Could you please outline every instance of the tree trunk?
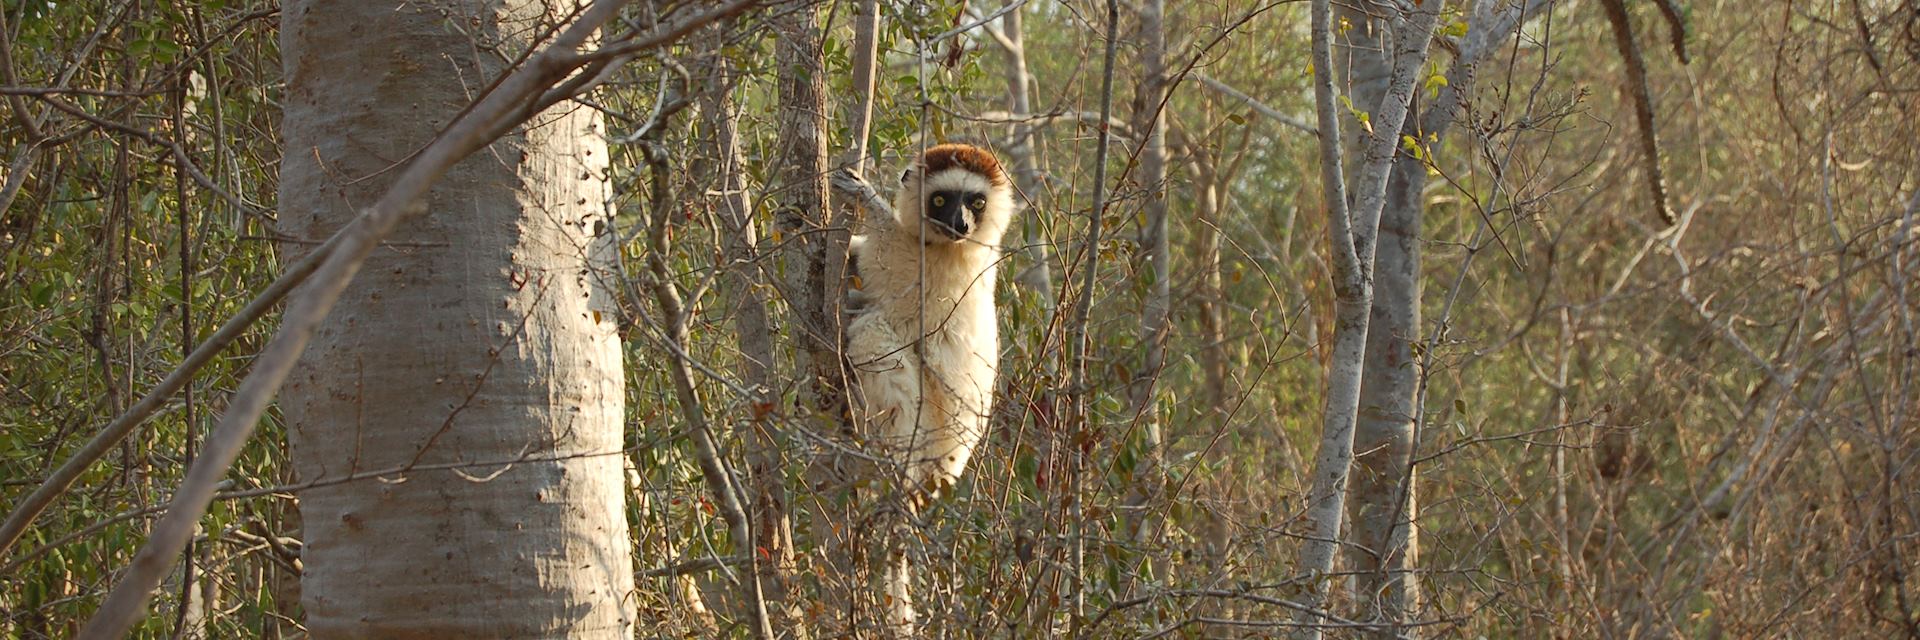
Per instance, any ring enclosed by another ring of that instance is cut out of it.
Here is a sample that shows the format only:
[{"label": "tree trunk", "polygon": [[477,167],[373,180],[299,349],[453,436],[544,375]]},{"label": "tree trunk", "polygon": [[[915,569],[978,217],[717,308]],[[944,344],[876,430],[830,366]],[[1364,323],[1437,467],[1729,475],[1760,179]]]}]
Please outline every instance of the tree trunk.
[{"label": "tree trunk", "polygon": [[[1019,202],[1029,206],[1043,198],[1046,190],[1037,158],[1037,128],[1023,118],[1032,114],[1030,91],[1031,80],[1025,55],[1022,11],[1016,8],[1002,17],[1004,42],[1007,58],[1008,110],[1018,120],[1011,125],[1011,144],[1006,149],[1015,185],[1020,193]],[[1032,264],[1015,278],[1018,283],[1037,293],[1041,306],[1048,314],[1046,326],[1051,326],[1051,316],[1056,306],[1052,275],[1050,246],[1040,232],[1042,220],[1033,215],[1020,216],[1023,241]]]},{"label": "tree trunk", "polygon": [[[1322,438],[1315,462],[1306,512],[1308,531],[1299,553],[1298,571],[1308,579],[1296,620],[1304,625],[1299,636],[1316,640],[1321,636],[1322,607],[1329,601],[1336,552],[1343,540],[1348,482],[1354,458],[1354,432],[1357,422],[1373,291],[1371,272],[1399,131],[1410,110],[1416,76],[1424,63],[1431,34],[1438,17],[1438,3],[1416,7],[1394,18],[1398,33],[1414,35],[1392,39],[1390,72],[1367,125],[1357,131],[1361,148],[1359,168],[1349,190],[1341,158],[1338,113],[1333,95],[1331,10],[1326,0],[1316,0],[1313,7],[1313,27],[1316,109],[1321,138],[1322,183],[1329,212],[1329,241],[1332,255],[1336,321],[1334,343],[1329,366]],[[1361,32],[1365,25],[1356,21],[1353,31]]]},{"label": "tree trunk", "polygon": [[[793,244],[786,261],[786,290],[793,341],[799,346],[796,365],[802,380],[798,418],[821,434],[845,435],[844,398],[847,377],[838,355],[843,333],[839,310],[844,288],[850,232],[838,224],[828,203],[825,72],[818,4],[807,3],[776,13],[773,19],[778,83],[776,170],[772,192],[776,219]],[[754,494],[752,514],[756,532],[755,562],[762,564],[763,588],[776,630],[801,632],[798,604],[787,601],[794,551],[785,484],[787,466],[779,442],[766,430],[757,435],[749,460]]]},{"label": "tree trunk", "polygon": [[[1403,622],[1414,583],[1410,529],[1412,501],[1410,469],[1418,376],[1410,345],[1419,335],[1420,192],[1425,183],[1425,163],[1401,151],[1397,143],[1380,219],[1373,270],[1373,286],[1354,435],[1354,471],[1349,489],[1351,545],[1344,548],[1349,570],[1354,572],[1350,593],[1360,621]],[[1341,69],[1349,75],[1349,91],[1356,108],[1375,109],[1385,97],[1395,64],[1396,39],[1393,22],[1344,5],[1340,15],[1355,26],[1347,32]],[[1416,107],[1411,105],[1399,131],[1420,140]],[[1370,134],[1357,130],[1349,155],[1359,162]],[[1387,635],[1408,630],[1391,628]]]},{"label": "tree trunk", "polygon": [[1229,374],[1229,355],[1227,351],[1227,319],[1223,302],[1226,298],[1221,267],[1222,258],[1220,229],[1222,209],[1222,193],[1227,191],[1229,184],[1223,181],[1211,149],[1192,149],[1190,154],[1197,201],[1195,215],[1197,226],[1193,235],[1193,259],[1199,274],[1194,310],[1199,325],[1201,346],[1198,351],[1207,387],[1203,394],[1211,418],[1225,420],[1232,410],[1231,403],[1238,393]]},{"label": "tree trunk", "polygon": [[[1426,165],[1419,159],[1404,153],[1397,155],[1380,223],[1380,241],[1376,252],[1373,290],[1359,409],[1354,437],[1355,469],[1350,490],[1352,539],[1346,555],[1354,576],[1353,597],[1361,608],[1360,619],[1404,623],[1417,602],[1417,580],[1413,571],[1417,557],[1417,537],[1412,530],[1416,506],[1411,463],[1415,446],[1419,369],[1410,346],[1419,339],[1420,299],[1421,192],[1426,180]],[[1420,135],[1411,116],[1402,131],[1419,139]],[[1397,637],[1413,630],[1391,626],[1382,635]]]},{"label": "tree trunk", "polygon": [[[1144,222],[1140,249],[1147,261],[1149,284],[1141,313],[1140,336],[1143,362],[1129,390],[1131,413],[1142,435],[1143,455],[1135,469],[1126,518],[1129,539],[1153,555],[1149,547],[1155,532],[1150,511],[1160,494],[1164,476],[1164,438],[1161,419],[1154,402],[1154,391],[1164,367],[1171,289],[1170,252],[1168,234],[1168,185],[1166,119],[1162,104],[1166,91],[1164,72],[1165,28],[1165,0],[1146,0],[1141,4],[1142,68],[1135,102],[1137,127],[1146,136],[1140,154],[1140,173],[1138,179],[1145,191]],[[1164,557],[1157,557],[1149,564],[1156,578],[1164,579],[1168,563]]]},{"label": "tree trunk", "polygon": [[[1411,345],[1420,339],[1421,231],[1427,175],[1427,162],[1400,149],[1395,155],[1379,225],[1380,237],[1374,261],[1374,286],[1359,409],[1354,437],[1355,471],[1350,493],[1353,537],[1346,556],[1354,574],[1353,593],[1362,610],[1357,618],[1391,623],[1379,635],[1404,638],[1417,630],[1398,626],[1418,617],[1419,586],[1416,573],[1418,552],[1416,479],[1411,464],[1416,450],[1421,391],[1419,364]],[[1448,73],[1449,82],[1424,113],[1411,105],[1400,134],[1421,142],[1429,157],[1439,146],[1459,109],[1459,99],[1472,89],[1475,65],[1522,21],[1539,0],[1516,5],[1476,4],[1476,15]],[[1350,70],[1357,104],[1376,104],[1396,63],[1386,53],[1394,50],[1389,26],[1380,21],[1371,21],[1372,27],[1349,32],[1367,43],[1350,47]],[[1357,25],[1369,24],[1365,15],[1350,11],[1346,16]]]},{"label": "tree trunk", "polygon": [[[749,414],[743,423],[750,449],[749,459],[778,467],[781,432],[776,422],[769,420],[778,399],[772,381],[773,353],[769,316],[760,271],[759,239],[746,177],[738,131],[739,113],[733,94],[736,75],[723,49],[731,30],[714,29],[711,48],[704,71],[705,82],[699,94],[700,107],[710,136],[711,172],[707,179],[718,197],[717,209],[725,227],[727,270],[734,297],[733,315],[740,356],[740,383],[747,391]],[[756,562],[736,608],[753,622],[756,635],[764,636],[773,633],[759,571],[764,566]],[[759,529],[750,526],[754,533],[736,540],[736,553],[753,553]],[[774,490],[783,493],[783,485]]]},{"label": "tree trunk", "polygon": [[[452,168],[425,203],[445,213],[405,222],[389,247],[374,250],[351,288],[316,334],[282,402],[298,476],[317,485],[299,495],[305,530],[303,601],[312,637],[513,637],[628,638],[634,633],[628,598],[634,586],[621,471],[624,392],[614,308],[588,257],[604,238],[608,156],[599,115],[591,109],[563,106]],[[387,170],[429,141],[515,53],[535,45],[523,38],[560,17],[541,3],[462,1],[436,8],[345,2],[290,1],[283,10],[282,45],[287,77],[279,222],[290,239],[323,239],[383,192],[398,172]],[[381,477],[330,484],[325,481],[370,471]],[[289,243],[289,254],[311,247]]]}]

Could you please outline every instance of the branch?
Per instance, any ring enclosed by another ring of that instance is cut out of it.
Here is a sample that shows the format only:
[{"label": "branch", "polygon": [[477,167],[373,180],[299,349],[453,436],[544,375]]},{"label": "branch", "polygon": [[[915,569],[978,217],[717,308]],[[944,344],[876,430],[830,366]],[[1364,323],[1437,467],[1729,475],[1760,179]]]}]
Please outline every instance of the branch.
[{"label": "branch", "polygon": [[858,204],[867,209],[870,215],[877,214],[890,218],[894,216],[892,208],[882,196],[863,178],[850,167],[844,166],[829,173],[830,186],[837,192],[848,197]]},{"label": "branch", "polygon": [[1668,24],[1671,43],[1677,58],[1683,64],[1690,64],[1690,58],[1686,48],[1687,30],[1686,17],[1673,0],[1654,0],[1657,6]]},{"label": "branch", "polygon": [[698,558],[640,572],[635,576],[642,578],[653,578],[685,575],[709,571],[747,562],[751,559],[747,556],[733,556],[729,557],[712,557]]},{"label": "branch", "polygon": [[1022,124],[1028,126],[1030,131],[1060,123],[1075,123],[1098,127],[1104,120],[1106,133],[1125,139],[1139,138],[1127,123],[1109,115],[1105,117],[1096,112],[1063,110],[1048,113],[1020,114],[1003,111],[990,111],[981,113],[975,116],[959,116],[967,119],[985,124]]},{"label": "branch", "polygon": [[1653,109],[1647,83],[1645,62],[1634,40],[1631,23],[1623,0],[1600,0],[1612,27],[1616,44],[1627,67],[1626,87],[1633,100],[1643,158],[1648,172],[1648,187],[1656,216],[1668,226],[1676,224],[1676,217],[1670,205],[1660,160]]},{"label": "branch", "polygon": [[1554,0],[1527,0],[1519,4],[1505,4],[1499,12],[1489,15],[1477,12],[1447,73],[1447,84],[1442,86],[1436,98],[1424,112],[1420,124],[1420,133],[1443,138],[1464,105],[1468,92],[1474,84],[1478,63],[1499,44],[1505,42],[1508,36],[1543,9],[1549,9]]},{"label": "branch", "polygon": [[1283,125],[1317,136],[1319,131],[1314,125],[1296,116],[1286,114],[1233,87],[1210,76],[1196,72],[1192,74],[1204,84],[1251,107],[1254,111]]}]

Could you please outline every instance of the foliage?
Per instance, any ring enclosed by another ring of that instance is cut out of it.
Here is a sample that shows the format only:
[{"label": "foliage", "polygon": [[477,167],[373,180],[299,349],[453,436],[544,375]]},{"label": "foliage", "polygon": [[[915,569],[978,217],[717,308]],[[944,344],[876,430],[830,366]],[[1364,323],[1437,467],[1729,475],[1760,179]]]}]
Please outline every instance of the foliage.
[{"label": "foliage", "polygon": [[[1675,207],[1689,214],[1674,231],[1647,217],[1619,67],[1603,15],[1561,2],[1486,63],[1450,140],[1409,138],[1408,152],[1429,163],[1423,335],[1415,336],[1423,383],[1417,470],[1424,623],[1463,636],[1885,636],[1920,630],[1912,449],[1920,445],[1916,267],[1920,52],[1913,6],[1687,5],[1692,64],[1647,50]],[[1174,316],[1165,370],[1140,371],[1139,313],[1150,290],[1139,240],[1150,186],[1137,180],[1138,126],[1113,127],[1112,199],[1095,268],[1091,418],[1084,432],[1063,422],[1067,294],[1024,285],[1034,254],[1010,249],[1002,286],[1004,364],[994,433],[961,487],[922,515],[915,530],[926,616],[955,635],[1146,635],[1177,626],[1194,637],[1271,634],[1299,577],[1284,562],[1297,544],[1333,324],[1313,138],[1198,80],[1203,74],[1289,114],[1310,110],[1304,8],[1210,0],[1181,4],[1170,32]],[[4,6],[12,78],[0,127],[10,203],[0,218],[0,504],[10,505],[182,359],[182,310],[200,338],[276,276],[283,247],[320,239],[280,237],[273,226],[278,73],[274,6],[249,1],[173,4],[17,1]],[[673,392],[659,310],[643,290],[650,210],[668,212],[668,271],[687,296],[698,396],[738,467],[747,425],[764,412],[795,428],[788,452],[796,506],[812,496],[804,461],[820,451],[791,360],[779,363],[774,407],[754,407],[729,376],[741,366],[712,179],[708,129],[696,109],[662,109],[689,90],[674,70],[715,47],[698,37],[624,67],[583,102],[608,114],[625,290],[630,474],[641,616],[648,637],[746,633],[726,620],[731,570],[701,572],[693,584],[652,570],[744,550],[715,515]],[[257,327],[109,459],[98,464],[0,562],[0,638],[65,637],[90,613],[183,473],[192,442],[213,421],[270,327]],[[975,3],[884,3],[869,177],[880,189],[923,142],[964,139],[1009,149],[1005,55],[983,30],[931,40],[998,8]],[[1008,242],[1046,244],[1058,287],[1083,272],[1097,123],[1064,116],[1098,110],[1100,8],[1075,0],[1022,7],[1035,115],[1051,118],[1034,138],[1044,179]],[[229,476],[230,493],[203,522],[194,564],[212,603],[206,637],[281,637],[297,628],[297,494],[275,425],[268,425]],[[737,91],[747,175],[762,230],[775,226],[765,195],[773,166],[774,42],[754,14],[718,50],[746,74]],[[1168,435],[1166,490],[1144,507],[1168,526],[1151,540],[1123,535],[1145,450],[1142,421],[1156,419]],[[831,108],[853,110],[851,3],[837,3],[826,26]],[[1136,98],[1137,19],[1124,17],[1117,117],[1135,124],[1156,106]],[[672,201],[650,201],[646,143],[629,137],[657,118]],[[835,524],[796,507],[804,575],[829,570],[813,535]],[[138,635],[171,636],[182,600],[176,579]],[[1156,380],[1154,412],[1134,416],[1124,389],[1144,377]],[[1217,216],[1203,220],[1203,155],[1220,190]],[[1086,576],[1067,571],[1074,532],[1087,535]],[[1447,82],[1443,66],[1424,69],[1420,100],[1432,99]],[[833,117],[834,156],[852,146],[846,117]],[[775,261],[762,282],[785,322]],[[1441,36],[1464,36],[1466,16],[1449,12]],[[1075,584],[1086,585],[1089,610],[1068,614]],[[209,183],[179,170],[174,143]],[[1200,253],[1207,236],[1219,239],[1217,262]],[[688,615],[699,596],[715,617]]]}]

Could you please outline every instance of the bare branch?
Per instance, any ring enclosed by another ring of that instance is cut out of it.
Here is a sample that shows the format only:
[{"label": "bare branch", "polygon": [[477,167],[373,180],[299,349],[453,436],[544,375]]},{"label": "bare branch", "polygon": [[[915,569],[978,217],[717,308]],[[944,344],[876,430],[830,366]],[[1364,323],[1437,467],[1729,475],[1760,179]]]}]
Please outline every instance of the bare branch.
[{"label": "bare branch", "polygon": [[1644,60],[1634,40],[1631,23],[1623,0],[1600,0],[1612,27],[1616,45],[1627,68],[1626,88],[1632,99],[1639,131],[1641,149],[1648,176],[1648,188],[1656,216],[1670,227],[1677,221],[1666,190],[1665,178],[1661,167],[1654,115],[1648,87]]},{"label": "bare branch", "polygon": [[1196,72],[1192,74],[1204,84],[1211,88],[1246,104],[1260,114],[1281,124],[1312,135],[1318,135],[1318,129],[1312,124],[1296,116],[1286,114],[1235,88],[1210,76]]},{"label": "bare branch", "polygon": [[1653,0],[1668,24],[1670,40],[1677,59],[1683,64],[1690,64],[1690,59],[1686,46],[1688,28],[1684,13],[1676,4],[1674,0]]}]

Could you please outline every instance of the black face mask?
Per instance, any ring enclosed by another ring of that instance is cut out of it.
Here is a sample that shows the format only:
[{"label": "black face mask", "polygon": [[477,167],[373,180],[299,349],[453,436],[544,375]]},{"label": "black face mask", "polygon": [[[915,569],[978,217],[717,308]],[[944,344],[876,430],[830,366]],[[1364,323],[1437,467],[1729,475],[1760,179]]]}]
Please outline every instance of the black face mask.
[{"label": "black face mask", "polygon": [[984,195],[974,192],[955,190],[935,191],[927,196],[924,209],[927,220],[944,234],[956,240],[967,237],[975,228],[978,220],[978,214],[984,203]]}]

